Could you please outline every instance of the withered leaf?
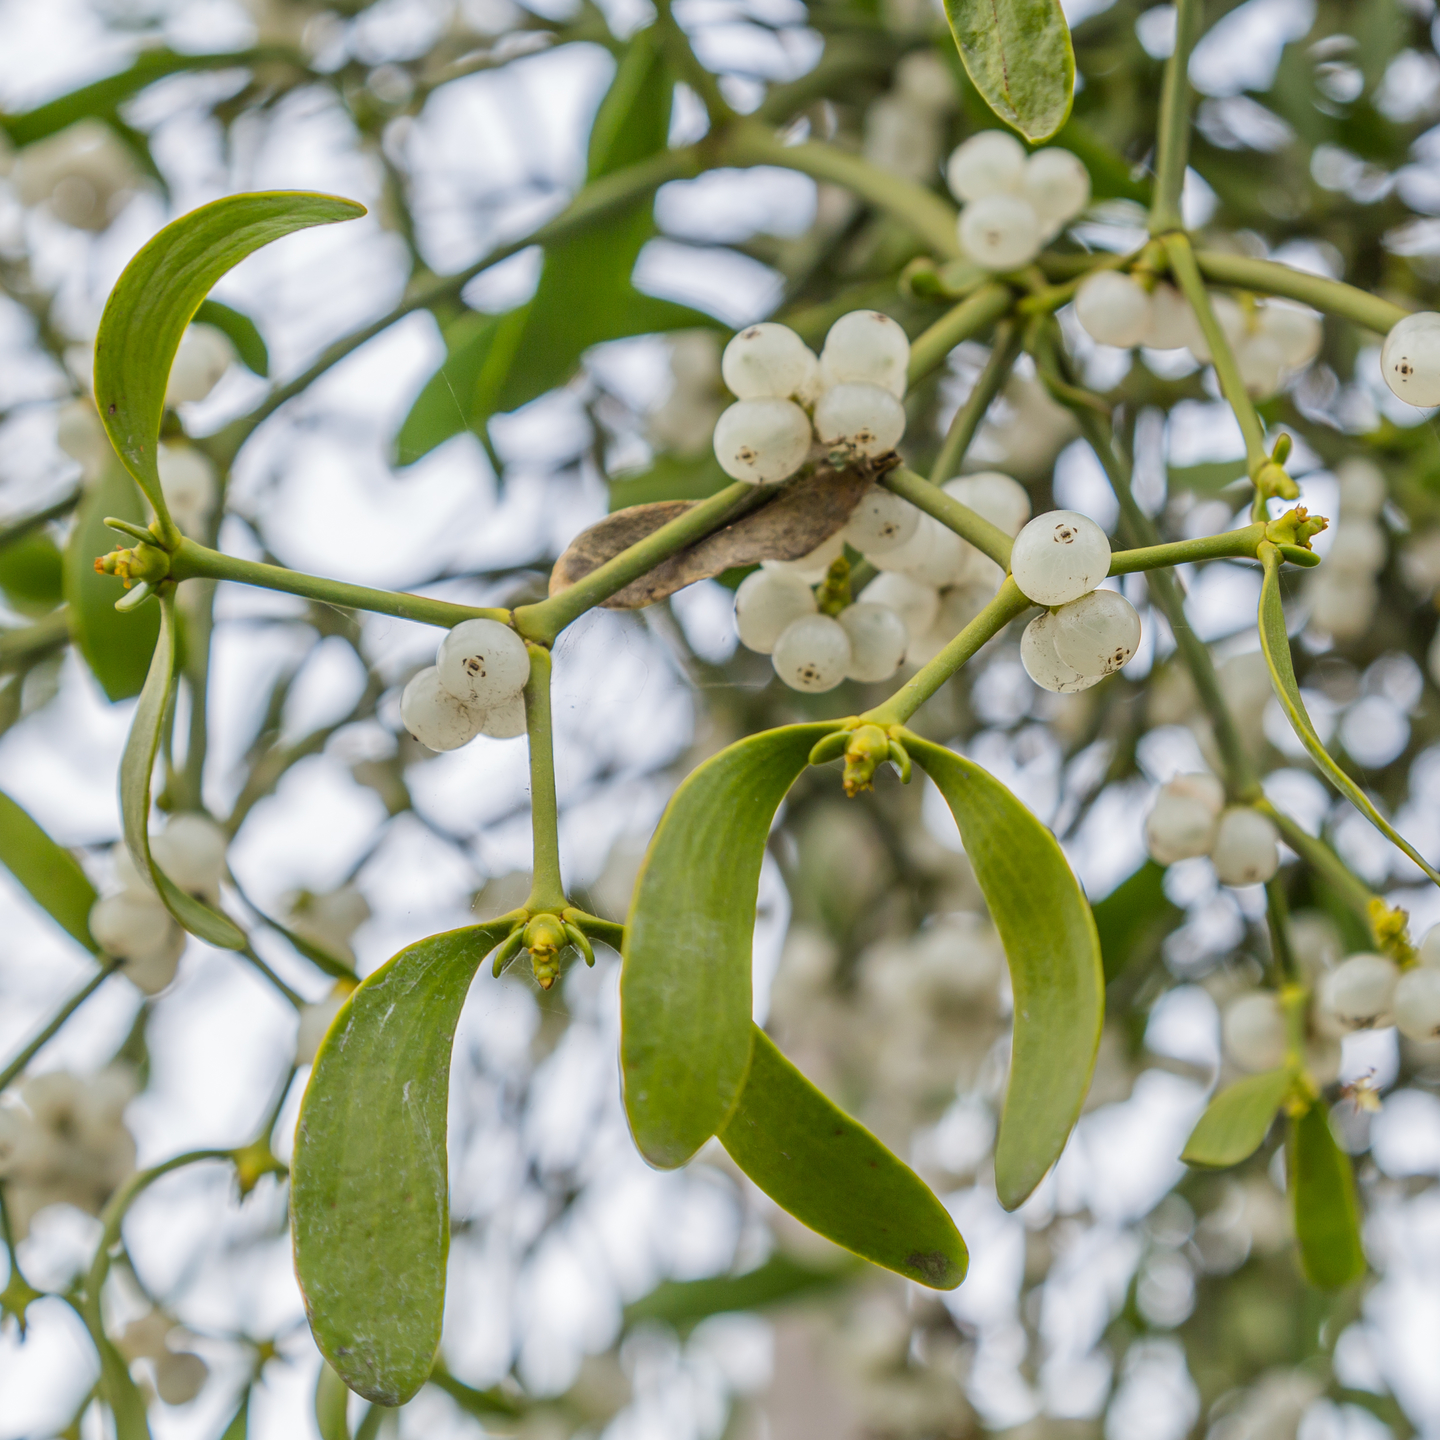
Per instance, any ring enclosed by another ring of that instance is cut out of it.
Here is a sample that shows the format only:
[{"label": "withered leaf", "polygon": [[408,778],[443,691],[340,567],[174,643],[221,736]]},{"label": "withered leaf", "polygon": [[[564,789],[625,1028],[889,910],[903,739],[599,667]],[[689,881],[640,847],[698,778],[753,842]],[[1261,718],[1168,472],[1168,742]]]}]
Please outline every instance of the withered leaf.
[{"label": "withered leaf", "polygon": [[[891,456],[876,462],[865,462],[838,470],[822,464],[811,474],[775,487],[773,497],[732,523],[661,563],[604,602],[606,608],[631,609],[648,606],[695,582],[766,559],[795,560],[809,553],[843,527],[876,478],[897,463]],[[662,501],[621,509],[579,534],[557,561],[550,576],[549,592],[552,596],[692,507],[693,501]]]}]

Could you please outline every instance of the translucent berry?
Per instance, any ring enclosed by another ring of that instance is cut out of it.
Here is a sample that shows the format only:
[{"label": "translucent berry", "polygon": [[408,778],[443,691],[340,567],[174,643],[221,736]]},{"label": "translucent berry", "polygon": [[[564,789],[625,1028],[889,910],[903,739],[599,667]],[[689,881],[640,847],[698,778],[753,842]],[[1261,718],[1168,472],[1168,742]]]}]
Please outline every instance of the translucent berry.
[{"label": "translucent berry", "polygon": [[1111,557],[1109,542],[1096,522],[1075,511],[1057,510],[1039,516],[1027,523],[1016,538],[1011,557],[1011,573],[1022,594],[1035,603],[1048,606],[1064,605],[1095,589],[1108,573]]},{"label": "translucent berry", "polygon": [[865,457],[876,458],[894,450],[903,436],[905,428],[905,409],[891,392],[873,384],[847,382],[834,385],[824,392],[815,407],[814,418],[815,431],[823,443],[846,445]]},{"label": "translucent berry", "polygon": [[877,385],[902,400],[906,392],[910,349],[905,331],[895,320],[879,311],[861,310],[848,313],[835,322],[828,333],[820,359],[823,380],[827,385],[856,383]]},{"label": "translucent berry", "polygon": [[1381,366],[1387,385],[1402,400],[1421,408],[1440,404],[1440,313],[1422,312],[1404,317],[1389,332],[1382,347]]},{"label": "translucent berry", "polygon": [[1391,1006],[1400,976],[1398,969],[1392,961],[1378,954],[1362,953],[1351,956],[1322,979],[1319,995],[1319,1004],[1325,1018],[1343,1032],[1374,1028],[1391,1023]]},{"label": "translucent berry", "polygon": [[967,545],[953,532],[928,515],[922,515],[914,534],[902,544],[882,553],[868,557],[881,570],[898,571],[923,584],[941,588],[957,582],[965,568]]},{"label": "translucent berry", "polygon": [[780,636],[772,654],[772,663],[776,673],[785,684],[797,690],[819,693],[833,689],[845,679],[851,662],[851,647],[848,635],[839,622],[826,615],[815,614],[793,621]]},{"label": "translucent berry", "polygon": [[810,585],[798,575],[786,570],[762,568],[745,577],[735,593],[735,611],[737,630],[741,641],[747,648],[762,654],[771,654],[779,637],[790,624],[803,616],[816,613],[816,602]]},{"label": "translucent berry", "polygon": [[218,897],[218,888],[225,871],[227,840],[225,832],[208,816],[194,813],[181,813],[171,817],[163,831],[151,837],[150,845],[152,857],[161,869],[182,890],[202,898],[213,899]]},{"label": "translucent berry", "polygon": [[1377,573],[1384,567],[1387,547],[1384,531],[1373,520],[1342,518],[1325,561],[1325,567],[1333,572],[1345,572],[1369,577]]},{"label": "translucent berry", "polygon": [[64,453],[80,463],[87,478],[97,475],[114,453],[94,404],[88,397],[79,397],[62,404],[57,414],[57,444]]},{"label": "translucent berry", "polygon": [[1076,291],[1074,303],[1076,316],[1087,333],[1099,343],[1120,348],[1128,348],[1141,344],[1149,333],[1151,321],[1151,299],[1143,286],[1128,274],[1111,270],[1099,270],[1087,276]]},{"label": "translucent berry", "polygon": [[1271,991],[1257,991],[1234,1000],[1226,1007],[1222,1022],[1222,1035],[1225,1052],[1234,1064],[1247,1071],[1260,1072],[1278,1068],[1284,1063],[1287,1045],[1287,1030],[1285,1016],[1278,997]]},{"label": "translucent berry", "polygon": [[1133,656],[1141,637],[1140,617],[1133,606],[1117,591],[1097,589],[1055,610],[1054,644],[1059,658],[1083,675],[1103,676],[1119,670]]},{"label": "translucent berry", "polygon": [[722,374],[726,387],[741,400],[770,398],[787,399],[804,392],[812,381],[818,363],[815,356],[794,331],[781,324],[764,322],[746,328],[735,335],[725,348],[722,358]]},{"label": "translucent berry", "polygon": [[1005,131],[994,129],[981,132],[965,141],[951,154],[946,167],[946,181],[953,195],[961,202],[974,202],[990,195],[1018,191],[1024,181],[1027,156],[1021,143]]},{"label": "translucent berry", "polygon": [[[1232,350],[1238,346],[1246,331],[1245,315],[1239,304],[1227,295],[1210,291],[1208,299],[1210,306]],[[1205,364],[1209,364],[1212,358],[1208,343],[1197,317],[1188,345],[1197,360]]]},{"label": "translucent berry", "polygon": [[1285,368],[1297,371],[1314,361],[1323,343],[1323,329],[1319,315],[1305,307],[1281,300],[1271,299],[1260,308],[1257,315],[1257,329],[1277,346]]},{"label": "translucent berry", "polygon": [[209,458],[190,444],[160,444],[157,455],[157,467],[163,496],[175,522],[182,531],[193,538],[202,534],[218,498],[217,478]]},{"label": "translucent berry", "polygon": [[1392,1001],[1393,1018],[1400,1032],[1413,1041],[1426,1042],[1440,1038],[1440,969],[1427,965],[1419,965],[1403,973],[1396,984]]},{"label": "translucent berry", "polygon": [[456,699],[473,709],[483,711],[518,694],[529,678],[530,660],[524,642],[514,630],[499,621],[477,618],[464,621],[449,630],[438,648],[436,661],[439,683]]},{"label": "translucent berry", "polygon": [[205,399],[223,376],[235,358],[235,350],[229,338],[215,327],[203,323],[191,325],[182,336],[167,382],[165,403],[172,406]]},{"label": "translucent berry", "polygon": [[527,720],[523,693],[518,693],[487,708],[484,713],[479,733],[491,739],[506,739],[515,738],[525,734],[527,730]]},{"label": "translucent berry", "polygon": [[1339,483],[1341,518],[1375,519],[1382,513],[1387,497],[1387,487],[1384,474],[1374,462],[1360,457],[1352,457],[1336,467],[1335,474]]},{"label": "translucent berry", "polygon": [[1034,682],[1049,691],[1060,693],[1075,693],[1086,689],[1098,682],[1101,676],[1085,676],[1059,658],[1055,648],[1056,623],[1054,615],[1047,611],[1039,616],[1026,627],[1021,639],[1021,659],[1026,672]]},{"label": "translucent berry", "polygon": [[1202,796],[1172,782],[1162,787],[1146,820],[1145,835],[1149,854],[1159,864],[1166,866],[1188,859],[1210,854],[1215,842],[1223,800],[1223,792],[1218,803],[1211,805],[1209,796]]},{"label": "translucent berry", "polygon": [[295,1063],[301,1066],[313,1063],[320,1045],[334,1020],[348,997],[348,990],[337,990],[319,1002],[305,1005],[301,1010],[296,1039]]},{"label": "translucent berry", "polygon": [[970,508],[1014,538],[1031,518],[1031,504],[1029,495],[1020,483],[1008,475],[994,471],[984,471],[948,481],[941,487],[947,495]]},{"label": "translucent berry", "polygon": [[780,560],[768,559],[761,562],[765,570],[777,570],[795,575],[811,586],[824,580],[832,563],[843,554],[845,541],[843,529],[823,541],[811,551],[793,560]]},{"label": "translucent berry", "polygon": [[1249,394],[1256,399],[1267,399],[1278,391],[1286,368],[1284,357],[1279,345],[1263,332],[1244,335],[1235,347],[1236,360],[1242,380]]},{"label": "translucent berry", "polygon": [[914,640],[927,633],[934,624],[940,609],[940,597],[937,588],[922,583],[903,573],[889,572],[878,575],[860,594],[861,601],[884,606],[899,615],[911,639]]},{"label": "translucent berry", "polygon": [[897,495],[878,486],[867,493],[853,512],[843,532],[844,540],[864,554],[882,554],[897,547],[912,537],[919,524],[921,512]]},{"label": "translucent berry", "polygon": [[89,923],[92,936],[107,954],[124,959],[142,958],[164,947],[172,921],[168,912],[152,892],[125,890],[96,901],[89,912]]},{"label": "translucent berry", "polygon": [[723,470],[733,478],[751,483],[775,483],[788,477],[803,465],[810,449],[812,435],[809,419],[801,408],[790,400],[778,399],[740,400],[725,410],[716,423],[714,435],[714,452]]},{"label": "translucent berry", "polygon": [[851,658],[846,678],[864,682],[876,682],[889,678],[899,667],[904,658],[910,637],[904,622],[896,612],[884,606],[868,602],[860,602],[847,607],[837,618],[849,639],[851,651]]},{"label": "translucent berry", "polygon": [[1440,967],[1440,925],[1436,925],[1427,930],[1420,943],[1417,950],[1417,956],[1420,964],[1428,966]]},{"label": "translucent berry", "polygon": [[1245,886],[1267,882],[1279,867],[1278,833],[1272,822],[1265,816],[1247,806],[1232,806],[1222,813],[1211,855],[1219,879],[1226,885]]},{"label": "translucent berry", "polygon": [[993,194],[966,205],[959,218],[958,235],[960,246],[965,255],[977,265],[993,271],[1011,271],[1026,265],[1039,253],[1044,237],[1040,220],[1031,204],[1019,196],[1004,194]]},{"label": "translucent berry", "polygon": [[1173,350],[1195,346],[1198,328],[1193,311],[1181,292],[1173,286],[1162,282],[1157,284],[1150,293],[1149,322],[1141,344],[1157,350]]},{"label": "translucent berry", "polygon": [[1090,176],[1084,164],[1071,152],[1059,147],[1046,147],[1028,156],[1022,179],[1021,192],[1030,202],[1048,231],[1054,234],[1087,207],[1091,194]]},{"label": "translucent berry", "polygon": [[442,685],[436,667],[428,667],[415,675],[406,685],[401,698],[401,718],[408,732],[421,744],[432,750],[444,752],[458,748],[478,735],[484,713],[469,708]]}]

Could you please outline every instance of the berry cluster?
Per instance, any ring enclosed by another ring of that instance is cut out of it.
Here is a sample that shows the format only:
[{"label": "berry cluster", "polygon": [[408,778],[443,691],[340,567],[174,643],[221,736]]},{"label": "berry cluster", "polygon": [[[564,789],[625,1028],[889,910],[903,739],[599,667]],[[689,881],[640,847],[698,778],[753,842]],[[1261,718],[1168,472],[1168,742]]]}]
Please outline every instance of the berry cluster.
[{"label": "berry cluster", "polygon": [[[1098,270],[1087,276],[1076,291],[1074,309],[1081,326],[1098,343],[1125,349],[1139,346],[1162,351],[1186,349],[1203,365],[1213,358],[1193,310],[1180,292],[1169,284],[1115,270]],[[1247,390],[1258,400],[1275,394],[1288,376],[1312,363],[1324,339],[1320,318],[1310,309],[1282,300],[1253,301],[1243,305],[1222,292],[1210,292],[1209,303],[1229,343]]]},{"label": "berry cluster", "polygon": [[439,647],[435,665],[421,670],[405,685],[400,705],[402,722],[415,740],[433,751],[455,750],[481,734],[501,740],[525,734],[526,722],[522,692],[529,677],[530,660],[523,641],[514,630],[497,621],[479,618],[461,622],[448,632]]},{"label": "berry cluster", "polygon": [[904,433],[909,341],[900,324],[877,311],[855,311],[841,317],[831,328],[818,359],[795,332],[778,323],[764,322],[741,331],[726,345],[721,364],[724,383],[738,399],[720,415],[714,430],[714,451],[721,466],[732,478],[754,484],[776,483],[792,476],[811,459],[816,439],[826,452],[841,449],[851,456],[877,458],[894,451]]},{"label": "berry cluster", "polygon": [[1028,625],[1021,640],[1021,658],[1028,675],[1042,688],[1059,693],[1078,693],[1121,668],[1133,656],[1141,637],[1141,622],[1133,606],[1117,591],[1097,589],[1108,573],[1112,554],[1107,537],[1094,521],[1075,511],[1056,510],[1034,518],[1017,534],[1011,558],[1011,575],[1023,595],[1047,610]]},{"label": "berry cluster", "polygon": [[[106,954],[122,961],[122,973],[145,994],[154,995],[172,982],[187,942],[186,933],[168,912],[146,876],[136,868],[124,843],[112,849],[113,870],[118,889],[96,901],[89,914],[90,931]],[[225,873],[227,840],[224,831],[205,815],[186,813],[172,816],[164,829],[151,837],[149,849],[158,867],[182,890],[212,904],[219,902],[219,886]]]},{"label": "berry cluster", "polygon": [[1090,203],[1090,177],[1080,159],[1058,146],[1042,149],[1028,156],[1019,142],[1006,131],[988,130],[969,138],[952,153],[946,167],[947,184],[962,207],[958,223],[959,244],[965,256],[982,269],[1000,272],[1012,271],[1030,263],[1043,247]]},{"label": "berry cluster", "polygon": [[1244,886],[1267,882],[1279,868],[1278,832],[1269,818],[1243,804],[1226,807],[1223,786],[1212,774],[1183,774],[1162,786],[1146,822],[1145,831],[1149,853],[1157,863],[1167,866],[1186,859],[1209,855],[1223,885]]}]

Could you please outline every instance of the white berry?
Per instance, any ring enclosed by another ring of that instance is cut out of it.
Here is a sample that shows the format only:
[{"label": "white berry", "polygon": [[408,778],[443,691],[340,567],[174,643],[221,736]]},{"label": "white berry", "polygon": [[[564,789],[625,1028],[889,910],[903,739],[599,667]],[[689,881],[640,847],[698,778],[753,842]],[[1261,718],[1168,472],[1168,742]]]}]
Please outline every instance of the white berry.
[{"label": "white berry", "polygon": [[318,1002],[305,1005],[301,1010],[296,1039],[295,1064],[301,1066],[313,1063],[320,1045],[334,1020],[348,998],[349,990],[337,990]]},{"label": "white berry", "polygon": [[1371,460],[1353,456],[1337,467],[1334,473],[1339,483],[1341,517],[1348,519],[1375,519],[1382,513],[1387,497],[1387,489],[1384,473]]},{"label": "white berry", "polygon": [[1237,998],[1226,1007],[1222,1022],[1222,1037],[1226,1053],[1237,1066],[1250,1072],[1260,1072],[1279,1068],[1285,1061],[1287,1033],[1285,1016],[1278,998],[1272,991],[1259,991]]},{"label": "white berry", "polygon": [[1232,806],[1222,813],[1211,855],[1219,878],[1225,885],[1246,886],[1269,881],[1279,867],[1278,832],[1269,818],[1246,806]]},{"label": "white berry", "polygon": [[1030,202],[1050,233],[1055,233],[1088,206],[1091,193],[1090,176],[1084,164],[1072,153],[1060,147],[1048,147],[1031,154],[1024,167],[1020,191]]},{"label": "white berry", "polygon": [[1323,341],[1323,330],[1320,317],[1308,308],[1281,300],[1270,299],[1258,310],[1257,329],[1276,344],[1286,369],[1299,370],[1311,363],[1319,352]]},{"label": "white berry", "polygon": [[[1238,303],[1227,295],[1211,292],[1208,296],[1210,307],[1233,352],[1246,332],[1246,322],[1244,312]],[[1211,363],[1212,357],[1209,346],[1197,317],[1193,332],[1188,344],[1196,359],[1205,364]]]},{"label": "white berry", "polygon": [[142,957],[164,947],[172,920],[168,912],[153,893],[146,891],[124,890],[116,894],[96,900],[89,914],[89,924],[92,936],[107,954],[127,959]]},{"label": "white berry", "polygon": [[529,677],[530,661],[524,642],[513,629],[496,620],[476,618],[460,622],[447,633],[438,648],[436,662],[439,682],[450,694],[470,708],[482,711],[509,699],[522,690]]},{"label": "white berry", "polygon": [[909,642],[909,635],[904,621],[891,609],[874,603],[860,602],[847,607],[837,618],[849,639],[852,656],[846,678],[864,682],[876,682],[889,678],[900,666]]},{"label": "white berry", "polygon": [[1076,291],[1074,303],[1076,316],[1087,333],[1099,343],[1120,348],[1129,348],[1142,343],[1149,332],[1151,323],[1151,300],[1143,286],[1130,275],[1114,270],[1099,270],[1087,276]]},{"label": "white berry", "polygon": [[1134,654],[1141,637],[1141,620],[1133,605],[1117,591],[1097,589],[1055,610],[1054,644],[1059,658],[1083,675],[1106,675],[1121,669]]},{"label": "white berry", "polygon": [[1194,346],[1198,328],[1193,311],[1181,292],[1173,286],[1162,282],[1157,284],[1150,294],[1149,323],[1141,343],[1150,348],[1158,350],[1173,350]]},{"label": "white berry", "polygon": [[862,601],[884,606],[899,615],[912,641],[926,634],[935,623],[940,607],[940,596],[936,588],[917,581],[907,574],[896,572],[879,574],[861,593]]},{"label": "white berry", "polygon": [[1016,537],[1031,517],[1032,509],[1029,495],[1020,483],[1008,475],[994,471],[985,471],[950,480],[941,487],[946,494],[974,511],[1012,537]]},{"label": "white berry", "polygon": [[484,713],[469,708],[440,683],[437,668],[432,666],[418,672],[406,685],[401,698],[401,718],[407,730],[418,742],[435,752],[457,749],[478,735]]},{"label": "white berry", "polygon": [[880,311],[862,310],[847,313],[834,323],[827,335],[820,360],[824,382],[828,385],[855,383],[877,385],[902,400],[907,389],[910,348],[906,331],[894,320]]},{"label": "white berry", "polygon": [[867,554],[882,554],[899,546],[912,537],[919,524],[921,512],[898,495],[878,486],[867,493],[853,512],[843,531],[844,539],[856,549]]},{"label": "white berry", "polygon": [[902,544],[882,553],[867,557],[881,570],[903,572],[920,583],[940,588],[955,583],[960,579],[966,564],[966,552],[969,548],[960,537],[929,515],[922,515],[913,535]]},{"label": "white berry", "polygon": [[1057,510],[1035,517],[1018,533],[1011,555],[1011,573],[1022,594],[1035,603],[1048,606],[1063,605],[1095,589],[1108,573],[1111,557],[1109,542],[1096,522],[1075,511]]},{"label": "white berry", "polygon": [[746,328],[735,335],[724,349],[721,365],[724,384],[741,400],[769,398],[787,399],[804,392],[813,380],[818,363],[815,356],[794,331],[781,324],[764,322]]},{"label": "white berry", "polygon": [[1389,332],[1382,347],[1381,367],[1387,386],[1401,399],[1414,406],[1425,407],[1440,404],[1440,313],[1421,312],[1407,316],[1395,324]]},{"label": "white berry", "polygon": [[1160,789],[1154,806],[1146,818],[1145,835],[1149,854],[1159,864],[1166,866],[1210,853],[1214,845],[1218,829],[1220,805],[1210,805],[1207,799],[1176,787],[1173,783]]},{"label": "white berry", "polygon": [[491,739],[510,739],[525,734],[527,729],[527,720],[523,693],[518,693],[486,709],[483,715],[479,733]]},{"label": "white berry", "polygon": [[992,194],[966,205],[959,218],[958,236],[961,249],[968,258],[983,268],[996,271],[1011,271],[1026,265],[1039,253],[1044,237],[1040,220],[1030,202],[1016,195]]},{"label": "white berry", "polygon": [[893,451],[903,436],[905,428],[905,413],[902,405],[891,392],[875,384],[846,382],[834,385],[823,393],[815,408],[814,417],[815,430],[822,443],[846,445],[865,457],[875,458]]},{"label": "white berry", "polygon": [[1088,688],[1103,677],[1083,675],[1058,657],[1055,646],[1056,623],[1053,614],[1045,612],[1029,623],[1021,638],[1021,662],[1032,680],[1046,690],[1059,693],[1075,693]]},{"label": "white berry", "polygon": [[202,323],[191,325],[182,336],[169,374],[164,402],[169,406],[206,399],[235,359],[235,350],[229,338],[217,328]]},{"label": "white berry", "polygon": [[1027,155],[1019,141],[1004,130],[985,130],[968,139],[951,154],[946,167],[946,182],[957,201],[972,202],[994,194],[1017,191],[1024,181]]},{"label": "white berry", "polygon": [[1392,1007],[1394,1020],[1401,1033],[1413,1041],[1424,1042],[1440,1038],[1440,969],[1427,965],[1418,965],[1400,975],[1393,994]]},{"label": "white berry", "polygon": [[1417,949],[1417,957],[1420,964],[1428,966],[1440,967],[1440,925],[1436,925],[1427,930]]},{"label": "white berry", "polygon": [[183,532],[193,537],[201,535],[218,498],[218,488],[214,467],[208,458],[191,444],[160,444],[157,455],[157,467],[163,496],[175,522]]},{"label": "white berry", "polygon": [[797,690],[819,693],[833,689],[845,679],[851,662],[851,645],[845,629],[834,619],[826,615],[817,614],[803,617],[791,623],[779,638],[772,654],[772,663],[776,673],[786,685]]},{"label": "white berry", "polygon": [[1256,399],[1265,399],[1276,393],[1280,386],[1286,366],[1281,348],[1275,340],[1263,333],[1254,333],[1242,337],[1235,347],[1235,355],[1241,378],[1249,394]]},{"label": "white berry", "polygon": [[152,857],[160,868],[182,891],[209,899],[218,898],[218,886],[224,874],[227,843],[225,832],[207,816],[194,813],[181,813],[171,817],[163,831],[151,837],[150,846]]},{"label": "white berry", "polygon": [[1318,1001],[1326,1017],[1342,1030],[1351,1031],[1390,1024],[1392,1002],[1400,976],[1397,967],[1387,958],[1376,954],[1362,953],[1351,956],[1322,979]]},{"label": "white berry", "polygon": [[714,435],[714,452],[722,468],[731,478],[751,483],[775,483],[788,477],[804,464],[811,445],[811,426],[805,412],[793,401],[782,399],[740,400],[725,410],[716,423]]},{"label": "white berry", "polygon": [[1342,572],[1368,577],[1383,569],[1387,548],[1384,531],[1373,520],[1342,518],[1325,561],[1326,567],[1333,572]]},{"label": "white berry", "polygon": [[803,616],[816,613],[816,602],[810,585],[798,575],[786,570],[761,568],[747,576],[737,588],[735,599],[736,624],[740,640],[748,649],[763,654],[771,654],[780,636],[789,625]]},{"label": "white berry", "polygon": [[811,551],[792,560],[782,560],[768,559],[761,562],[766,570],[774,569],[794,574],[812,586],[824,580],[832,563],[843,555],[845,539],[843,529],[830,536]]}]

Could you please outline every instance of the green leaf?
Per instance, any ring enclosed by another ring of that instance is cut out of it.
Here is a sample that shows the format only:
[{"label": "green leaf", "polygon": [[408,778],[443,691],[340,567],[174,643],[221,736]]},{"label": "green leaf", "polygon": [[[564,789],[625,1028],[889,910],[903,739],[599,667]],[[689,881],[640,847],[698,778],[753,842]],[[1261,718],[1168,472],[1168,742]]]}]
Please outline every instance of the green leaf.
[{"label": "green leaf", "polygon": [[429,1377],[440,1338],[450,1226],[445,1136],[452,1041],[461,1009],[476,969],[509,928],[502,923],[466,928],[427,938],[403,950],[362,982],[349,998],[321,1045],[302,1103],[291,1170],[296,1269],[316,1343],[347,1386],[378,1404],[396,1406],[409,1399]]},{"label": "green leaf", "polygon": [[1365,1273],[1366,1263],[1359,1231],[1359,1214],[1350,1159],[1335,1142],[1324,1101],[1318,1101],[1298,1118],[1292,1118],[1287,1143],[1287,1188],[1290,1192],[1295,1230],[1300,1248],[1302,1267],[1308,1280],[1321,1289],[1332,1290],[1345,1286]]},{"label": "green leaf", "polygon": [[675,792],[652,839],[636,883],[626,929],[621,980],[621,1058],[625,1109],[637,1148],[652,1165],[669,1169],[684,1164],[724,1123],[739,1097],[750,1060],[752,1003],[751,980],[755,902],[766,840],[778,805],[806,764],[811,747],[835,726],[809,723],[766,731],[733,744],[698,767]]},{"label": "green leaf", "polygon": [[349,1391],[341,1377],[327,1364],[322,1361],[317,1380],[314,1401],[314,1415],[321,1440],[351,1440],[347,1414]]},{"label": "green leaf", "polygon": [[38,616],[53,610],[63,599],[63,566],[61,552],[49,534],[42,530],[31,530],[0,550],[0,586],[12,608],[25,615]]},{"label": "green leaf", "polygon": [[118,462],[110,464],[83,496],[65,548],[63,581],[73,638],[93,675],[111,702],[127,699],[141,693],[161,625],[157,606],[147,604],[127,613],[115,610],[115,603],[126,593],[116,578],[95,573],[94,560],[114,549],[120,537],[103,523],[107,515],[144,526],[150,518],[139,489]]},{"label": "green leaf", "polygon": [[966,1247],[948,1212],[921,1179],[858,1122],[834,1105],[791,1064],[763,1031],[754,1026],[751,1067],[738,1103],[718,1139],[749,1178],[791,1215],[839,1246],[932,1289],[953,1289],[963,1280],[969,1262]]},{"label": "green leaf", "polygon": [[201,302],[192,318],[192,322],[207,324],[219,330],[229,338],[241,363],[260,377],[269,377],[269,363],[268,350],[255,322],[247,315],[222,302],[207,298]]},{"label": "green leaf", "polygon": [[1296,679],[1280,591],[1281,554],[1271,545],[1261,544],[1264,572],[1259,613],[1260,638],[1274,689],[1291,725],[1323,775],[1388,839],[1420,868],[1432,882],[1440,886],[1440,874],[1388,823],[1368,797],[1327,752],[1305,708]]},{"label": "green leaf", "polygon": [[170,369],[182,335],[205,296],[220,277],[261,246],[303,228],[355,218],[366,213],[363,205],[338,197],[300,192],[271,192],[229,196],[200,207],[163,228],[130,261],[108,298],[95,341],[94,391],[97,407],[117,452],[160,516],[167,516],[156,467],[158,439]]},{"label": "green leaf", "polygon": [[219,1440],[248,1440],[248,1413],[251,1394],[251,1389],[247,1386],[241,1397],[239,1404],[232,1418]]},{"label": "green leaf", "polygon": [[1104,985],[1099,942],[1092,913],[1055,837],[1005,787],[974,762],[906,732],[903,743],[941,791],[955,817],[965,849],[1006,952],[1014,995],[1014,1030],[1009,1080],[996,1147],[996,1184],[1001,1204],[1012,1210],[1024,1201],[1058,1158],[1079,1115],[1090,1081],[1103,1023]]},{"label": "green leaf", "polygon": [[612,479],[609,488],[609,508],[611,512],[635,505],[674,499],[705,499],[725,488],[731,481],[715,459],[712,448],[708,444],[704,452],[695,458],[660,454],[646,470]]},{"label": "green leaf", "polygon": [[1168,483],[1171,490],[1183,489],[1193,491],[1199,494],[1217,494],[1237,481],[1246,478],[1248,474],[1246,460],[1242,457],[1232,460],[1204,462],[1182,467],[1168,467]]},{"label": "green leaf", "polygon": [[1291,1076],[1287,1069],[1281,1068],[1245,1078],[1232,1084],[1213,1098],[1189,1137],[1181,1157],[1188,1164],[1212,1167],[1226,1167],[1238,1164],[1254,1153],[1263,1142],[1275,1117],[1291,1088]]},{"label": "green leaf", "polygon": [[969,77],[993,113],[1032,142],[1047,140],[1066,122],[1074,98],[1075,64],[1068,23],[1058,0],[944,0],[952,33]]},{"label": "green leaf", "polygon": [[98,895],[73,854],[56,843],[23,808],[7,795],[0,793],[0,861],[45,911],[88,951],[99,954],[99,948],[88,930],[88,914]]},{"label": "green leaf", "polygon": [[178,887],[154,862],[149,847],[150,790],[163,727],[171,704],[176,679],[175,606],[173,594],[157,602],[161,613],[160,632],[122,756],[119,777],[122,821],[127,847],[140,873],[149,874],[162,901],[175,919],[188,931],[221,948],[240,950],[248,944],[245,934],[229,918]]},{"label": "green leaf", "polygon": [[1101,949],[1104,976],[1107,984],[1132,966],[1153,957],[1164,937],[1177,927],[1185,913],[1166,898],[1163,887],[1165,869],[1149,859],[1106,896],[1091,905]]},{"label": "green leaf", "polygon": [[759,1309],[832,1290],[853,1280],[861,1267],[805,1264],[779,1252],[754,1269],[738,1275],[723,1275],[688,1281],[665,1281],[624,1309],[625,1327],[657,1321],[683,1331],[712,1315]]},{"label": "green leaf", "polygon": [[100,1361],[99,1391],[114,1418],[115,1440],[151,1440],[145,1400],[132,1378],[126,1361],[112,1343],[102,1335],[96,1340]]}]

